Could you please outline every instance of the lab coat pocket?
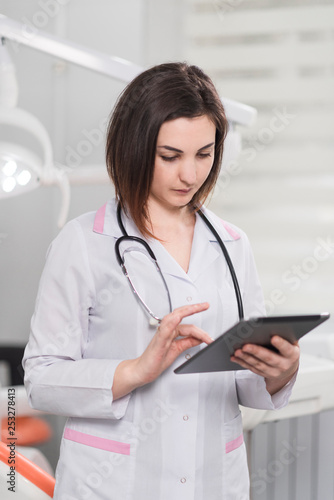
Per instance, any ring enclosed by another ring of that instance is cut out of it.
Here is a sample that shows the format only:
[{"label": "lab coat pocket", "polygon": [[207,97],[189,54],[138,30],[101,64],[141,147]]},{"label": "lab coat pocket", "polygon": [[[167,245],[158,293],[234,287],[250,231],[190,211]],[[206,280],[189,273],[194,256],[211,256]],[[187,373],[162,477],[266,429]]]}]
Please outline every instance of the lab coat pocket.
[{"label": "lab coat pocket", "polygon": [[246,452],[243,435],[242,421],[241,412],[235,418],[229,421],[224,424],[224,443],[225,449],[223,469],[224,467],[224,499],[229,500],[234,500],[238,497],[238,500],[248,500],[249,496],[249,479]]},{"label": "lab coat pocket", "polygon": [[100,437],[94,435],[81,432],[67,427],[64,432],[64,439],[65,439],[91,447],[107,451],[124,455],[130,455],[130,444],[119,441],[109,439]]},{"label": "lab coat pocket", "polygon": [[76,422],[72,420],[67,425],[64,432],[61,448],[60,460],[58,465],[56,477],[56,494],[55,499],[63,499],[62,495],[71,495],[75,498],[86,499],[98,498],[102,500],[118,500],[122,498],[127,498],[130,481],[131,464],[133,459],[133,453],[131,440],[125,438],[129,436],[127,427],[131,425],[129,421],[117,426],[117,430],[111,428],[110,422],[97,420],[95,425],[88,421]]},{"label": "lab coat pocket", "polygon": [[230,421],[225,423],[224,426],[225,448],[225,453],[227,454],[232,452],[241,446],[244,442],[243,438],[243,434],[242,421],[241,412],[235,418]]}]

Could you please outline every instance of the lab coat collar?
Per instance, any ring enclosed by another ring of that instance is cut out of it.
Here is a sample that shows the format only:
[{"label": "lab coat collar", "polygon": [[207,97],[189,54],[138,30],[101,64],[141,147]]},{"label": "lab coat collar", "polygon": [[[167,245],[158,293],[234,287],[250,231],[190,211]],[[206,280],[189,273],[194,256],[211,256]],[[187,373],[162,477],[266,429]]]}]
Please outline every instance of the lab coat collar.
[{"label": "lab coat collar", "polygon": [[[117,238],[124,236],[118,224],[117,219],[117,203],[115,199],[113,199],[104,205],[96,212],[93,229],[94,232],[100,234]],[[122,221],[126,230],[129,235],[143,238],[141,234],[136,226],[130,218],[125,215],[122,210]]]},{"label": "lab coat collar", "polygon": [[[224,242],[240,240],[241,236],[236,228],[231,226],[230,224],[220,218],[212,212],[203,206],[202,211],[206,216],[215,228],[223,241]],[[210,235],[210,241],[217,241],[216,237],[213,234],[203,221],[203,223],[208,231]]]},{"label": "lab coat collar", "polygon": [[[116,200],[114,199],[105,204],[96,212],[93,229],[94,232],[110,236],[119,237],[122,235],[121,231],[118,225],[116,216],[117,208]],[[209,210],[203,207],[202,210],[216,228],[224,242],[236,240],[240,239],[240,234],[226,222],[218,217]],[[140,237],[141,234],[131,219],[127,217],[122,213],[122,219],[126,229],[129,233]],[[208,228],[210,236],[210,241],[217,241],[215,237]]]},{"label": "lab coat collar", "polygon": [[[173,258],[159,241],[152,239],[148,241],[159,263],[162,272],[184,279],[194,281],[198,275],[202,274],[212,262],[218,258],[222,252],[218,244],[211,244],[215,242],[218,243],[216,238],[200,217],[196,214],[196,221],[189,269],[187,274],[182,268]],[[111,236],[117,239],[123,235],[117,223],[117,204],[115,200],[111,200],[98,210],[95,217],[93,229],[95,233]],[[224,221],[220,219],[208,209],[203,208],[204,213],[210,220],[224,242],[239,240],[240,236],[238,232]],[[128,234],[132,236],[143,237],[132,220],[122,213],[122,220]]]}]

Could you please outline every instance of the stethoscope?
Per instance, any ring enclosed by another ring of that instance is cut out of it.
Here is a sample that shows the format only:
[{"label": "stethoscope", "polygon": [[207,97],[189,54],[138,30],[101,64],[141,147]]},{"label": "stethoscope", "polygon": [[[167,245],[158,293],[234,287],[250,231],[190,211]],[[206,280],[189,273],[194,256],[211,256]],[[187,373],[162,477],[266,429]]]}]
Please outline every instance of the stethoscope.
[{"label": "stethoscope", "polygon": [[[141,238],[134,236],[129,236],[124,227],[121,216],[121,207],[118,203],[117,210],[117,221],[123,235],[116,240],[115,247],[115,251],[117,260],[123,272],[127,279],[134,294],[150,317],[149,325],[155,326],[163,320],[155,315],[145,302],[138,292],[126,268],[124,257],[122,257],[119,248],[122,242],[127,241],[137,242],[145,248],[154,263],[164,285],[168,299],[169,305],[169,311],[172,312],[172,302],[167,284],[157,260],[153,251],[146,241]],[[239,320],[243,319],[244,316],[242,298],[237,278],[234,267],[225,245],[213,225],[205,215],[201,209],[198,209],[197,212],[217,240],[226,260],[232,279],[234,287],[238,308]]]}]

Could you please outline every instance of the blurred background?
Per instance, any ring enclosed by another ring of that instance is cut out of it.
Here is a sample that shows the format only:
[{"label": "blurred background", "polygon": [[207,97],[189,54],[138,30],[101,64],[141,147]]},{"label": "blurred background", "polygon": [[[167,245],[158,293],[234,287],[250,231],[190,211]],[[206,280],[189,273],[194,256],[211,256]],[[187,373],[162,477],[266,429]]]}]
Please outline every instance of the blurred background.
[{"label": "blurred background", "polygon": [[[322,326],[322,331],[334,333],[334,4],[333,0],[160,0],[29,0],[0,0],[0,13],[25,24],[31,37],[41,29],[111,55],[127,59],[145,68],[161,62],[183,60],[201,67],[211,76],[221,95],[257,108],[258,118],[251,127],[238,126],[242,139],[242,151],[238,158],[225,165],[209,206],[224,219],[241,227],[250,238],[270,315],[330,312],[333,318]],[[106,120],[124,84],[112,78],[100,75],[9,40],[7,46],[16,69],[19,86],[19,106],[35,115],[45,126],[51,139],[55,162],[76,173],[87,166],[99,169],[104,163],[104,136]],[[2,344],[24,344],[27,340],[39,280],[48,246],[58,232],[57,221],[61,202],[60,191],[55,187],[44,187],[17,197],[0,200],[0,338]],[[265,483],[265,492],[254,486],[253,495],[255,499],[294,498],[330,500],[334,498],[334,483],[330,472],[331,489],[321,490],[321,477],[317,476],[316,483],[296,485],[290,473],[285,470]],[[110,184],[95,184],[90,186],[72,186],[69,219],[103,205],[114,194]],[[282,435],[267,423],[258,446],[253,475],[261,469],[261,455],[268,464],[270,453],[275,457],[273,434]],[[291,466],[303,472],[322,468],[318,452]],[[0,140],[13,141],[13,132],[0,125]],[[56,462],[57,451],[53,443],[45,449],[52,463]],[[317,429],[320,421],[308,420],[304,428]],[[52,425],[61,428],[62,422],[55,418]],[[327,457],[334,463],[333,452],[326,450]],[[280,481],[285,490],[276,490]],[[254,475],[254,484],[259,484],[259,477]],[[293,427],[285,423],[288,433]],[[334,421],[333,411],[328,419]]]}]

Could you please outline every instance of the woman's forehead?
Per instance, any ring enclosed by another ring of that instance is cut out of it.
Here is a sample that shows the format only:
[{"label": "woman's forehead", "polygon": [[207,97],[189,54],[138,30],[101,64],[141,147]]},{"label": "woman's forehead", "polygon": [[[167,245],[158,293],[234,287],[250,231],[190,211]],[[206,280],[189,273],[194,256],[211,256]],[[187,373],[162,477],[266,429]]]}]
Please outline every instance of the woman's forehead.
[{"label": "woman's forehead", "polygon": [[214,142],[216,129],[215,125],[207,115],[191,118],[183,117],[164,122],[160,128],[157,141],[157,146],[162,147],[166,145],[181,149],[182,151],[182,147],[194,145],[200,148],[210,143]]}]

